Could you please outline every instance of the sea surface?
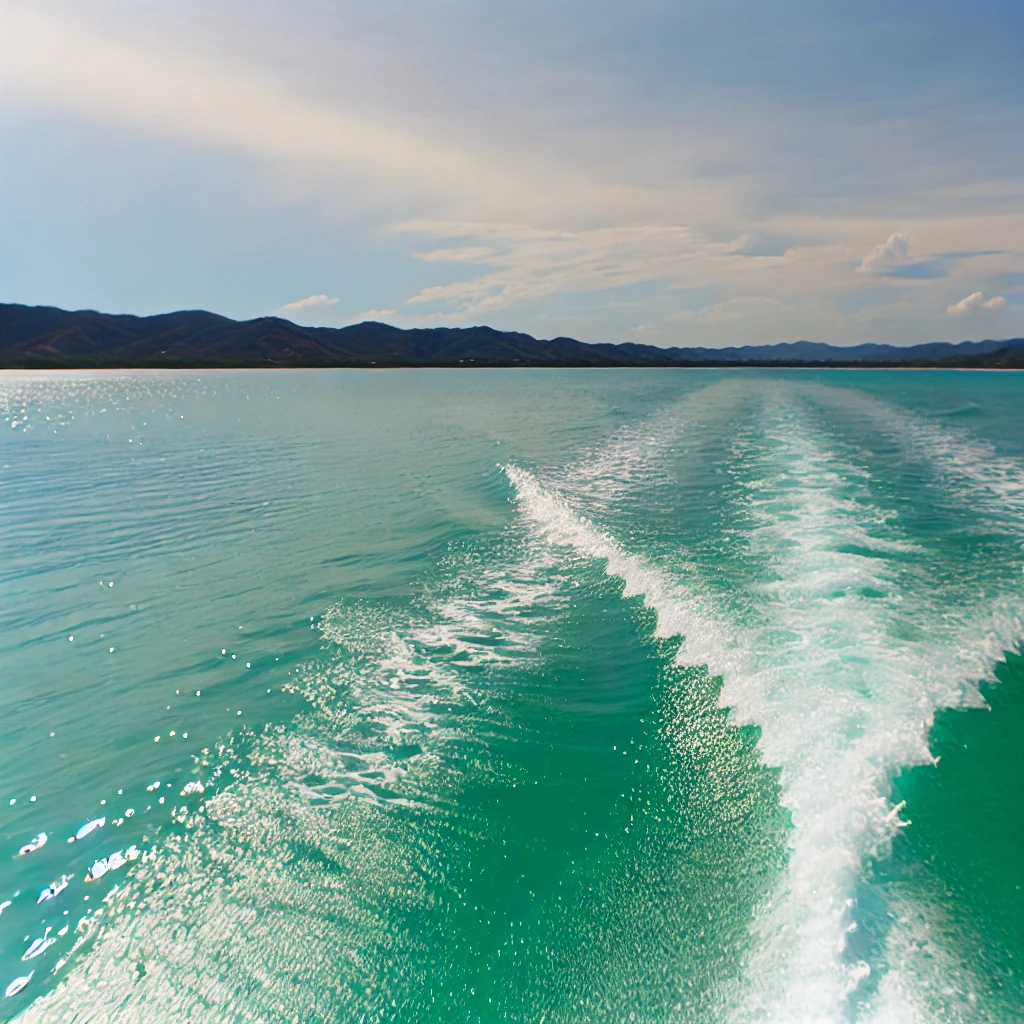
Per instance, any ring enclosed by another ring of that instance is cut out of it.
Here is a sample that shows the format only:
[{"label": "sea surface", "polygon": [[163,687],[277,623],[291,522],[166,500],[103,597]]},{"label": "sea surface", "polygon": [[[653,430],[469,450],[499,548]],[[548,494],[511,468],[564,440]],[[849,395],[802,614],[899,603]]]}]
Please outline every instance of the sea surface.
[{"label": "sea surface", "polygon": [[[0,380],[0,987],[29,979],[0,1004],[2,1020],[137,1022],[692,1022],[696,1024],[1013,1024],[1024,1016],[1024,373],[667,369],[3,373]],[[68,888],[40,904],[39,892],[65,875]],[[46,845],[17,856],[41,832]]]}]

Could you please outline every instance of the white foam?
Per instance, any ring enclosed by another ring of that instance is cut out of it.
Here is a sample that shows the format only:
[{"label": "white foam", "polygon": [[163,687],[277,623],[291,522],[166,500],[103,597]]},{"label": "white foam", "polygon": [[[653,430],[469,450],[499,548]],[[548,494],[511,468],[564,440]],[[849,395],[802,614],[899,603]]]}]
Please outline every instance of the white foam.
[{"label": "white foam", "polygon": [[[962,703],[973,681],[988,668],[985,650],[964,645],[964,636],[911,591],[903,567],[886,560],[879,552],[913,550],[866,495],[865,475],[814,440],[791,409],[768,412],[767,444],[778,469],[778,486],[753,498],[760,523],[749,539],[752,550],[765,556],[779,580],[762,592],[763,627],[750,637],[755,670],[750,676],[727,676],[721,698],[738,722],[754,722],[762,728],[760,748],[767,763],[782,767],[783,798],[794,824],[786,881],[756,922],[757,942],[734,1019],[820,1022],[845,1020],[845,1002],[869,969],[866,964],[849,962],[846,951],[855,884],[862,862],[899,828],[898,810],[888,803],[889,780],[897,767],[928,762],[927,738],[935,708]],[[898,626],[907,616],[925,627],[919,639],[903,639]],[[866,546],[874,557],[853,552]]]},{"label": "white foam", "polygon": [[894,526],[892,513],[871,503],[868,472],[820,444],[780,389],[768,388],[762,396],[762,449],[744,454],[758,485],[749,489],[749,517],[756,525],[744,539],[752,562],[767,564],[777,582],[745,587],[743,624],[726,624],[697,578],[677,580],[622,547],[571,507],[566,498],[518,466],[506,468],[525,517],[548,542],[606,562],[607,573],[624,579],[626,596],[641,594],[658,615],[658,634],[685,636],[678,658],[725,677],[721,699],[735,723],[759,725],[764,761],[782,768],[783,803],[791,812],[794,827],[787,876],[755,920],[753,951],[742,986],[727,996],[734,1021],[839,1022],[847,1019],[847,999],[868,972],[868,965],[851,962],[846,949],[856,880],[865,857],[878,851],[902,825],[888,799],[890,778],[897,768],[929,761],[928,734],[936,708],[980,701],[975,683],[1021,635],[1021,615],[1011,608],[953,614],[931,580],[915,575],[906,558],[920,549]]},{"label": "white foam", "polygon": [[1024,520],[1019,519],[1024,512],[1024,468],[1015,459],[1000,456],[991,442],[971,435],[968,431],[941,425],[900,407],[853,389],[808,385],[806,392],[822,403],[835,408],[842,408],[864,415],[877,430],[895,441],[907,455],[925,463],[959,490],[960,496],[976,505],[980,501],[991,512],[1004,517],[1008,511],[1015,517],[1017,530],[1024,533]]},{"label": "white foam", "polygon": [[890,925],[886,939],[886,959],[890,966],[869,1003],[864,1015],[865,1024],[930,1024],[934,1021],[969,1021],[973,1024],[1003,1024],[1020,1016],[1011,986],[1005,986],[987,970],[980,948],[965,948],[963,930],[956,911],[947,904],[944,888],[941,884],[912,900],[897,892],[890,892],[887,908]]},{"label": "white foam", "polygon": [[628,424],[620,428],[605,442],[568,466],[563,474],[567,490],[566,497],[582,495],[590,502],[600,504],[626,495],[640,484],[665,483],[671,480],[664,467],[665,461],[679,449],[708,436],[708,428],[729,417],[741,403],[744,392],[743,382],[728,380],[705,386],[657,410],[639,424]]},{"label": "white foam", "polygon": [[535,655],[539,640],[538,623],[559,599],[550,580],[544,580],[545,561],[528,559],[521,564],[486,567],[453,566],[451,586],[421,609],[404,615],[352,601],[327,610],[319,626],[325,639],[340,649],[338,659],[326,670],[303,671],[301,689],[320,713],[337,724],[348,746],[340,752],[326,746],[314,754],[308,738],[291,745],[288,759],[305,774],[320,774],[326,781],[310,788],[312,798],[331,801],[355,798],[377,803],[407,801],[400,791],[410,765],[436,760],[440,745],[459,735],[460,717],[453,708],[469,709],[479,703],[478,674]]},{"label": "white foam", "polygon": [[538,534],[549,543],[571,548],[590,558],[605,560],[607,574],[623,579],[626,584],[623,597],[643,596],[646,605],[658,612],[657,635],[664,637],[683,636],[680,660],[692,664],[707,664],[713,674],[719,675],[738,670],[747,661],[738,648],[734,633],[718,615],[711,601],[701,593],[695,579],[689,587],[672,579],[639,556],[627,553],[609,536],[573,510],[565,498],[552,489],[542,486],[533,474],[514,464],[504,468],[515,489],[520,508]]}]

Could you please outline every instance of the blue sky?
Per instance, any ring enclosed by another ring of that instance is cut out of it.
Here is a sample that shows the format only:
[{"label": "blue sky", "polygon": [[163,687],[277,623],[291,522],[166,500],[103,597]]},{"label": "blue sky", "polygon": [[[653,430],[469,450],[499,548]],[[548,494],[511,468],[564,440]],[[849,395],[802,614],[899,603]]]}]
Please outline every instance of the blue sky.
[{"label": "blue sky", "polygon": [[1024,3],[654,2],[407,2],[128,0],[0,0],[0,300],[144,314],[201,307],[241,319],[275,313],[305,324],[341,325],[369,318],[410,326],[488,324],[550,337],[564,333],[584,340],[719,345],[795,340],[912,342],[1024,335]]}]

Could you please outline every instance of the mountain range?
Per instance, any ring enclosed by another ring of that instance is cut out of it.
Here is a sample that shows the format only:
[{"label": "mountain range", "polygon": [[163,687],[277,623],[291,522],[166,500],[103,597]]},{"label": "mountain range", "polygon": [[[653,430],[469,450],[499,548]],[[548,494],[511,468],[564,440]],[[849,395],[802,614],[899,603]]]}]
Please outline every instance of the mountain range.
[{"label": "mountain range", "polygon": [[1024,368],[1024,338],[897,346],[868,343],[847,347],[806,341],[724,348],[655,346],[632,343],[589,344],[565,337],[542,341],[524,333],[500,331],[487,327],[401,329],[373,320],[342,328],[304,327],[274,316],[240,322],[205,311],[183,311],[145,317],[0,303],[0,368],[69,369],[111,368],[406,367],[663,367],[739,365],[756,366],[872,366]]}]

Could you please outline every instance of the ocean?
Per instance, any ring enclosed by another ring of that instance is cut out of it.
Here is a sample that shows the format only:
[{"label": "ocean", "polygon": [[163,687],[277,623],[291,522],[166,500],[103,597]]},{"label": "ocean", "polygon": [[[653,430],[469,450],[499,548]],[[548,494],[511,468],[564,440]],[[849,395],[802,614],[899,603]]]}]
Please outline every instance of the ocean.
[{"label": "ocean", "polygon": [[3,1020],[155,1022],[693,1022],[697,1024],[1009,1024],[1024,1018],[1024,381],[1017,373],[669,369],[3,373],[0,377],[0,875],[0,981]]}]

